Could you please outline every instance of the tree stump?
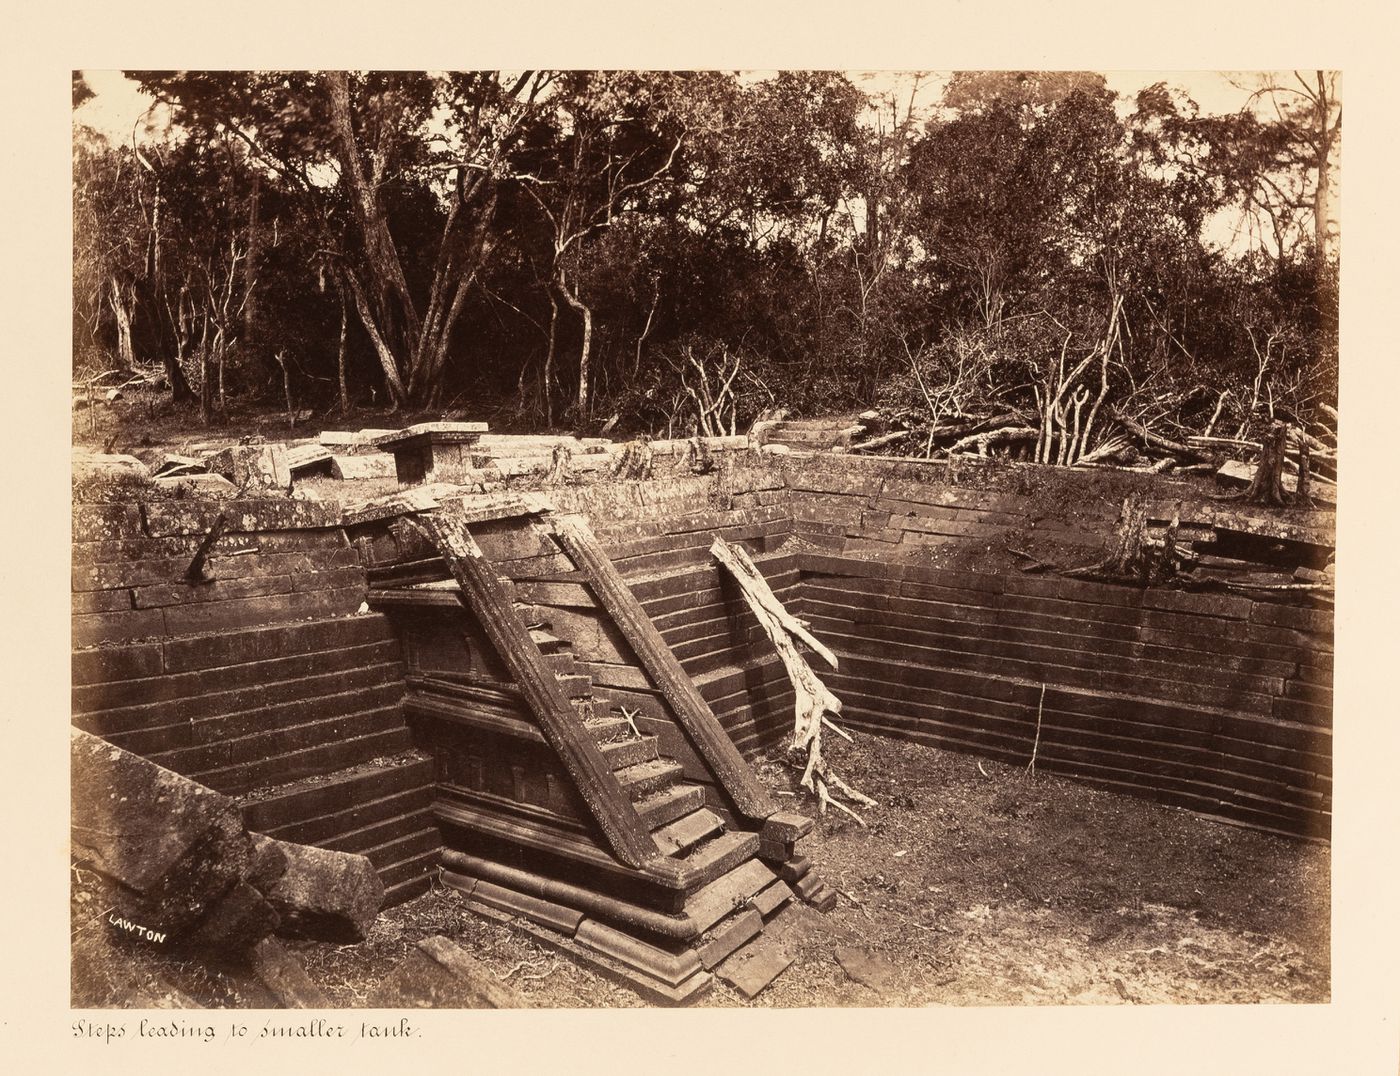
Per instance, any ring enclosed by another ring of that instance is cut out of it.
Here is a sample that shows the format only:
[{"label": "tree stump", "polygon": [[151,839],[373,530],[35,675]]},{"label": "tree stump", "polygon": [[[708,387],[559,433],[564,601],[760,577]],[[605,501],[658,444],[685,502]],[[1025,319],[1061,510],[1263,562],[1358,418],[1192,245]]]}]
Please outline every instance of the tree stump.
[{"label": "tree stump", "polygon": [[1288,427],[1284,422],[1274,421],[1262,441],[1262,449],[1254,476],[1242,499],[1246,503],[1270,506],[1284,506],[1290,502],[1283,484],[1283,474]]}]

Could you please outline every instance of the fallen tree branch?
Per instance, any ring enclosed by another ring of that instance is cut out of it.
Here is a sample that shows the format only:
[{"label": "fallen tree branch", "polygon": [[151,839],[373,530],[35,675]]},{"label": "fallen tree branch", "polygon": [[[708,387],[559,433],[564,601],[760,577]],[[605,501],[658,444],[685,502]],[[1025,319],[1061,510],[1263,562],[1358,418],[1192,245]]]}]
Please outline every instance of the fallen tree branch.
[{"label": "fallen tree branch", "polygon": [[1038,429],[1030,427],[1003,427],[981,433],[970,435],[959,440],[949,447],[947,451],[950,455],[963,451],[969,447],[976,447],[979,455],[986,456],[988,448],[997,445],[1016,442],[1037,440],[1041,434]]},{"label": "fallen tree branch", "polygon": [[790,751],[806,751],[807,758],[800,784],[817,796],[822,814],[829,804],[848,814],[863,826],[863,821],[857,813],[832,795],[832,790],[865,806],[878,806],[874,800],[848,785],[828,766],[821,752],[822,727],[836,728],[826,714],[840,714],[843,704],[824,685],[795,646],[794,639],[800,639],[820,654],[834,668],[838,667],[835,655],[813,637],[803,624],[785,610],[744,549],[716,537],[709,552],[733,575],[747,604],[779,654],[794,688],[795,704],[794,734]]},{"label": "fallen tree branch", "polygon": [[848,450],[852,453],[866,451],[902,440],[918,432],[927,432],[910,429],[893,432],[866,441],[851,445]]},{"label": "fallen tree branch", "polygon": [[1208,453],[1162,436],[1153,432],[1115,408],[1110,411],[1112,419],[1140,439],[1147,446],[1198,461],[1213,462],[1213,457]]}]

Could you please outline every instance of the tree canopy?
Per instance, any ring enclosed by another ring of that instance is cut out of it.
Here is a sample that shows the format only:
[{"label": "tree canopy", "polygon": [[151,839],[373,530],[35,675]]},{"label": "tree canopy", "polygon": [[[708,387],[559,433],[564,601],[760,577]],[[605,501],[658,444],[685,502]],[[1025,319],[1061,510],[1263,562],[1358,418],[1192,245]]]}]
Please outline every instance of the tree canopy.
[{"label": "tree canopy", "polygon": [[[1304,417],[1335,402],[1337,237],[1329,222],[1341,128],[1340,84],[1328,71],[1260,80],[1251,110],[1206,117],[1183,91],[1159,82],[1125,101],[1092,72],[956,73],[927,117],[832,72],[785,72],[761,80],[723,72],[128,72],[171,112],[165,138],[127,145],[75,138],[74,359],[80,366],[161,364],[176,402],[214,419],[231,405],[282,392],[283,372],[307,406],[512,409],[523,423],[588,425],[617,415],[621,428],[651,433],[697,425],[696,380],[730,378],[741,422],[776,403],[800,413],[880,405],[944,418],[1012,410],[1040,429],[1039,457],[1069,463],[1100,446],[1109,409],[1179,429],[1255,429],[1279,412]],[[1233,212],[1264,226],[1221,242],[1217,222]],[[74,108],[92,92],[75,74]]]}]

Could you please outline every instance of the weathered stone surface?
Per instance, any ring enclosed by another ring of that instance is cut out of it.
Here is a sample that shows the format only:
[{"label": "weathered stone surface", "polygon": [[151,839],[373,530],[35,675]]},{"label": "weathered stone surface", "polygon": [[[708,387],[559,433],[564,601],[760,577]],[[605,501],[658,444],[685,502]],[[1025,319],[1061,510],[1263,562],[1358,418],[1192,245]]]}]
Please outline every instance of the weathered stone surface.
[{"label": "weathered stone surface", "polygon": [[841,966],[852,979],[881,993],[885,993],[894,988],[897,977],[897,969],[890,961],[863,948],[848,946],[842,946],[835,949],[834,955]]},{"label": "weathered stone surface", "polygon": [[324,431],[319,434],[317,440],[323,445],[337,451],[354,452],[364,451],[379,452],[376,442],[381,438],[398,432],[387,428],[368,428],[357,431]]},{"label": "weathered stone surface", "polygon": [[364,856],[275,840],[256,834],[253,842],[260,847],[268,841],[284,854],[287,870],[266,894],[283,919],[278,932],[286,936],[315,938],[341,942],[362,940],[373,923],[383,899],[383,886],[371,862]]},{"label": "weathered stone surface", "polygon": [[207,463],[204,459],[192,456],[166,453],[153,472],[158,477],[166,477],[199,473],[205,473],[209,470]]},{"label": "weathered stone surface", "polygon": [[741,946],[756,937],[763,930],[763,918],[755,908],[749,908],[717,931],[711,939],[697,949],[697,954],[705,970],[711,970]]},{"label": "weathered stone surface", "polygon": [[75,728],[71,737],[72,785],[72,841],[74,858],[117,884],[121,914],[147,928],[178,935],[207,913],[230,887],[247,873],[252,863],[252,847],[234,800]]},{"label": "weathered stone surface", "polygon": [[332,458],[332,454],[328,448],[314,442],[290,447],[286,451],[288,470],[294,475],[311,471],[319,466],[323,470],[327,469]]},{"label": "weathered stone surface", "polygon": [[344,480],[385,479],[394,478],[396,474],[394,457],[390,454],[378,451],[356,455],[337,454],[330,457],[330,470],[333,477]]},{"label": "weathered stone surface", "polygon": [[148,478],[149,474],[147,467],[138,459],[133,456],[122,454],[91,453],[75,451],[72,460],[73,472],[76,477]]},{"label": "weathered stone surface", "polygon": [[238,949],[250,948],[272,933],[279,925],[280,917],[259,889],[245,881],[238,881],[217,901],[213,907],[182,940],[185,945],[199,948]]},{"label": "weathered stone surface", "polygon": [[291,474],[286,447],[280,444],[230,446],[212,455],[207,461],[210,470],[226,477],[238,487],[246,490],[287,491],[291,483]]},{"label": "weathered stone surface", "polygon": [[158,477],[153,480],[156,487],[166,491],[178,491],[188,496],[217,499],[230,499],[238,495],[238,487],[220,474],[206,473],[190,473]]},{"label": "weathered stone surface", "polygon": [[739,951],[719,966],[715,974],[733,986],[748,998],[753,998],[765,988],[794,961],[794,956],[776,944],[762,937]]},{"label": "weathered stone surface", "polygon": [[371,992],[367,1005],[372,1008],[525,1008],[525,1002],[516,992],[496,981],[492,974],[457,945],[445,937],[437,936],[421,940],[413,951]]},{"label": "weathered stone surface", "polygon": [[274,938],[264,938],[253,947],[249,956],[251,971],[283,1006],[290,1008],[328,1008],[332,1006],[331,1000],[311,979],[301,961]]}]

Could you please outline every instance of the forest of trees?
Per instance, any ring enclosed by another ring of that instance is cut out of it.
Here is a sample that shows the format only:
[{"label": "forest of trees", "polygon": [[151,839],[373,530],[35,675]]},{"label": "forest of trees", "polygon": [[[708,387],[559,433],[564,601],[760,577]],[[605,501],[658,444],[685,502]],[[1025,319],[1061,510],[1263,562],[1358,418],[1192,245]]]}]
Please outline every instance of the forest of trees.
[{"label": "forest of trees", "polygon": [[[1036,458],[1071,463],[1103,448],[1113,414],[1173,438],[1187,432],[1256,437],[1275,418],[1303,425],[1337,405],[1337,235],[1331,226],[1342,120],[1337,76],[1323,71],[1259,78],[1251,106],[1229,116],[1204,115],[1183,92],[1160,82],[1123,101],[1094,73],[954,74],[931,109],[912,111],[909,93],[869,95],[841,73],[790,72],[760,79],[719,72],[437,72],[127,72],[172,118],[163,135],[116,144],[80,127],[74,138],[74,371],[161,366],[171,404],[211,421],[250,403],[348,410],[367,407],[509,416],[505,424],[648,432],[730,432],[772,407],[806,415],[878,407],[927,425],[1003,413],[1035,432]],[[1233,241],[1218,238],[1225,219],[1246,222]],[[92,91],[74,74],[74,108]]]}]

